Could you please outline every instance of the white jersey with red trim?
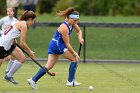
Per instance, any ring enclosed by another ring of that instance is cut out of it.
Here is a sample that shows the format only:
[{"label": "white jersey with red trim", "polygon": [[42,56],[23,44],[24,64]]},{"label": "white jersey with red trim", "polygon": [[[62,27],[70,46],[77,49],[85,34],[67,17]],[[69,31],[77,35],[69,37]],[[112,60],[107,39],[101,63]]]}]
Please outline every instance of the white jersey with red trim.
[{"label": "white jersey with red trim", "polygon": [[9,27],[7,26],[10,26],[12,22],[16,21],[18,20],[14,17],[5,16],[7,17],[3,17],[0,21],[0,25],[2,29],[1,34],[5,31],[3,30],[5,30]]},{"label": "white jersey with red trim", "polygon": [[20,31],[15,27],[15,23],[19,21],[14,21],[16,22],[12,22],[12,23],[4,32],[0,38],[0,46],[3,46],[5,50],[9,50],[14,41],[14,39],[15,39],[20,36]]}]

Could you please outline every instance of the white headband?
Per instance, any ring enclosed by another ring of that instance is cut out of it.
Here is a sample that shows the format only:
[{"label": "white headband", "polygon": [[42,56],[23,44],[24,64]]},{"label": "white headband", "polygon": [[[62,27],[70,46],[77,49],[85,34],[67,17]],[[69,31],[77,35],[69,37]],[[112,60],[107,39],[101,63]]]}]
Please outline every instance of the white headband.
[{"label": "white headband", "polygon": [[79,18],[80,16],[79,15],[71,14],[70,13],[69,18]]}]

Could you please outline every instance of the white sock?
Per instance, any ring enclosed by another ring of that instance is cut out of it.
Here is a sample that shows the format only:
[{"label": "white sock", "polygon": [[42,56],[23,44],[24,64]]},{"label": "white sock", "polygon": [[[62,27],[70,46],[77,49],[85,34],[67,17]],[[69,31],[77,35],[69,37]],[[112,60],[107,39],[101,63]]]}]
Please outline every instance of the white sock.
[{"label": "white sock", "polygon": [[12,77],[13,77],[13,76],[15,73],[22,65],[18,60],[15,60],[11,68],[7,74],[7,76]]},{"label": "white sock", "polygon": [[10,60],[6,69],[6,73],[7,71],[8,73],[11,68],[15,60]]}]

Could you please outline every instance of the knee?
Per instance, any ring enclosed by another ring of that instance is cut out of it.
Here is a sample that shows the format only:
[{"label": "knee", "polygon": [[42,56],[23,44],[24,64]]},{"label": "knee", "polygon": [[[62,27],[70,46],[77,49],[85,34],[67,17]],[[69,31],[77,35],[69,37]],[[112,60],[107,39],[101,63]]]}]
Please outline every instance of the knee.
[{"label": "knee", "polygon": [[11,60],[15,60],[15,57],[11,56]]},{"label": "knee", "polygon": [[26,57],[22,57],[19,61],[22,63],[26,62]]},{"label": "knee", "polygon": [[9,61],[11,58],[10,54],[9,56],[8,56],[5,58],[4,59],[5,61]]}]

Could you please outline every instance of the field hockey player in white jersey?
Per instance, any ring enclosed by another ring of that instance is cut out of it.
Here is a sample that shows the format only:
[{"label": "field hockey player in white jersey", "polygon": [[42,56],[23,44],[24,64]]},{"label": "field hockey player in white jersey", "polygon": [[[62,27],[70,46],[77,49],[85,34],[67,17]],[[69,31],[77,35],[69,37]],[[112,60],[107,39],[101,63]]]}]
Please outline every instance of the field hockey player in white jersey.
[{"label": "field hockey player in white jersey", "polygon": [[[10,7],[9,6],[6,10],[7,12],[7,16],[4,17],[0,19],[0,25],[2,29],[0,32],[0,35],[2,35],[4,31],[9,27],[7,26],[10,26],[12,22],[17,21],[17,20],[14,16],[14,8]],[[15,60],[15,58],[9,55],[10,56],[8,56],[3,60],[8,61],[9,61],[8,65],[5,72],[8,73],[11,67]]]},{"label": "field hockey player in white jersey", "polygon": [[2,29],[0,33],[2,34],[3,33],[6,28],[7,30],[7,27],[11,25],[12,21],[13,22],[18,20],[14,17],[13,18],[14,12],[14,8],[9,7],[5,10],[7,11],[7,16],[4,17],[0,19],[0,25]]},{"label": "field hockey player in white jersey", "polygon": [[28,46],[26,42],[26,35],[29,27],[33,25],[34,21],[35,21],[36,15],[34,12],[30,11],[25,11],[23,15],[21,16],[20,21],[16,21],[12,22],[13,23],[9,26],[8,27],[3,33],[0,38],[0,65],[3,61],[6,56],[10,55],[16,58],[16,60],[13,64],[9,72],[4,76],[4,80],[8,81],[16,85],[19,83],[15,81],[13,77],[13,76],[15,73],[22,65],[26,60],[26,57],[20,48],[15,45],[17,44],[14,44],[16,38],[20,37],[19,44],[20,42],[20,46],[28,52],[30,57],[32,58],[36,57],[34,55],[34,53]]}]

